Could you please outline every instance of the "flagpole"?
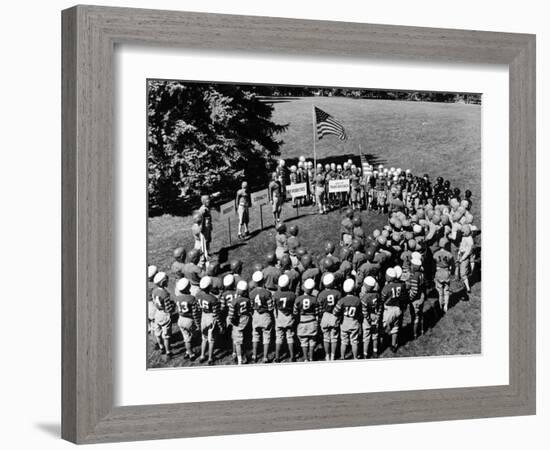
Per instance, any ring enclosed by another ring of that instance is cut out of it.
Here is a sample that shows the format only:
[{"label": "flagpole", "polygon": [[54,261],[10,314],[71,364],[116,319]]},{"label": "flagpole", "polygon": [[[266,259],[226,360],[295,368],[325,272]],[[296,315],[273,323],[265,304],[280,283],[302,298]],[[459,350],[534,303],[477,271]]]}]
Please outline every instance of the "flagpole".
[{"label": "flagpole", "polygon": [[315,108],[313,102],[312,104],[312,115],[313,135],[313,144],[314,164],[314,170],[317,170],[317,165],[316,144],[316,125]]}]

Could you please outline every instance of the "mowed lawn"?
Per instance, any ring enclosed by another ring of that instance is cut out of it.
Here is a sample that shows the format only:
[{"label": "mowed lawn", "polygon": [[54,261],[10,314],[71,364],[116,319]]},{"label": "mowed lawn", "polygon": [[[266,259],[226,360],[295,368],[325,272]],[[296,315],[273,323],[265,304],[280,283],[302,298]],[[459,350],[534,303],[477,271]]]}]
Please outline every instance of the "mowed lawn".
[{"label": "mowed lawn", "polygon": [[[471,189],[473,195],[476,224],[480,226],[481,124],[481,107],[475,105],[311,97],[301,99],[286,99],[275,103],[274,122],[290,124],[283,136],[282,158],[297,158],[300,154],[312,159],[312,104],[316,105],[342,122],[348,135],[348,140],[343,142],[330,135],[317,142],[318,159],[344,156],[358,159],[359,145],[372,163],[409,169],[416,173],[429,173],[432,179],[442,176],[462,190]],[[426,333],[416,341],[404,341],[402,346],[395,355],[389,351],[384,351],[382,357],[451,355],[481,353],[481,322],[480,283],[475,283],[469,301],[458,303],[442,318],[432,307],[435,296],[433,291],[426,304]],[[231,219],[232,241],[229,245],[227,220],[220,221],[214,211],[213,249],[223,266],[233,258],[243,259],[245,276],[251,275],[253,263],[262,261],[264,255],[275,247],[273,221],[269,207],[263,209],[264,230],[260,229],[260,214],[258,209],[252,209],[250,220],[251,238],[244,242],[236,240],[237,226],[236,218]],[[172,250],[180,245],[188,249],[192,246],[190,211],[182,211],[182,216],[162,216],[150,218],[148,222],[148,263],[157,265],[161,270],[168,270],[172,262]],[[284,220],[299,225],[301,242],[315,257],[319,256],[327,239],[337,243],[341,211],[335,211],[325,216],[318,216],[312,206],[293,210],[287,202],[283,211]],[[185,366],[198,364],[183,359],[181,337],[174,326],[174,344],[177,355],[167,364],[158,352],[153,350],[153,340],[149,341],[149,367]],[[367,233],[386,224],[386,217],[372,213],[362,212],[364,228]],[[219,349],[216,364],[231,364],[229,349]],[[409,319],[406,313],[405,326]]]}]

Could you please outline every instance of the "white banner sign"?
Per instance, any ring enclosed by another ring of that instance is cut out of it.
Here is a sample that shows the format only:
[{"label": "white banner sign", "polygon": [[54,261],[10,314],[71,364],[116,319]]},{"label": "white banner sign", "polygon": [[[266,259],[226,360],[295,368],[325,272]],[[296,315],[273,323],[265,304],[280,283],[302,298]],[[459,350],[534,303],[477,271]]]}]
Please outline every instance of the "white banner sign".
[{"label": "white banner sign", "polygon": [[297,197],[306,196],[307,194],[307,184],[305,183],[298,183],[294,184],[291,184],[286,186],[286,190],[287,194],[291,196],[293,198]]},{"label": "white banner sign", "polygon": [[329,193],[342,192],[349,192],[349,179],[342,179],[338,180],[329,180]]},{"label": "white banner sign", "polygon": [[252,206],[258,206],[267,205],[269,201],[269,197],[267,188],[263,190],[259,191],[251,194],[251,202]]},{"label": "white banner sign", "polygon": [[235,202],[232,200],[220,206],[220,215],[219,213],[220,218],[225,218],[229,216],[234,215],[235,211]]}]

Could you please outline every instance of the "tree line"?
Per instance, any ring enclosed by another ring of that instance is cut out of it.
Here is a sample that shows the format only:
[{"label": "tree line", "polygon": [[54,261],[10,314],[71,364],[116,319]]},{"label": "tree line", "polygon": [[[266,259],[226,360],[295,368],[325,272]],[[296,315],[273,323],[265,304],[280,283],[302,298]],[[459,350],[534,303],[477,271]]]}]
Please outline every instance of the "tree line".
[{"label": "tree line", "polygon": [[474,103],[482,101],[479,94],[468,94],[357,89],[203,83],[193,83],[163,80],[148,80],[148,152],[148,202],[150,215],[167,213],[188,214],[199,204],[200,195],[219,193],[225,200],[240,187],[240,182],[245,178],[252,187],[264,187],[268,173],[274,170],[283,140],[279,138],[289,125],[273,123],[272,116],[276,97],[311,96],[339,96],[357,98]]}]

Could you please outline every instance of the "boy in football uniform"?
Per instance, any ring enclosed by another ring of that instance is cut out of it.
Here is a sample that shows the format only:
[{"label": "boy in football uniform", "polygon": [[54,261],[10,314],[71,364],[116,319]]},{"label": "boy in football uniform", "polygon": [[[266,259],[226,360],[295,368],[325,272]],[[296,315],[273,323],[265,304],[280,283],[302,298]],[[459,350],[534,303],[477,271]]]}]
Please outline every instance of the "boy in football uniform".
[{"label": "boy in football uniform", "polygon": [[278,279],[278,289],[273,295],[273,299],[275,308],[276,320],[275,318],[276,328],[275,359],[276,363],[281,361],[281,351],[283,342],[286,338],[290,359],[293,363],[295,360],[294,346],[295,324],[295,319],[293,314],[296,295],[290,288],[290,281],[288,275],[282,274]]},{"label": "boy in football uniform", "polygon": [[320,271],[317,267],[313,266],[312,256],[309,254],[305,254],[301,259],[302,269],[303,269],[301,277],[303,283],[308,278],[314,279],[315,284],[315,288],[317,288],[319,284],[320,275]]},{"label": "boy in football uniform", "polygon": [[276,257],[274,253],[271,252],[266,255],[266,260],[267,266],[261,270],[262,272],[264,280],[264,287],[273,293],[277,290],[277,285],[278,279],[281,274],[281,270],[276,265],[277,261]]},{"label": "boy in football uniform", "polygon": [[351,344],[353,359],[358,359],[358,349],[360,329],[360,320],[362,312],[360,298],[353,294],[355,287],[355,283],[353,279],[347,278],[342,286],[345,294],[336,305],[333,312],[336,317],[342,317],[340,326],[341,350],[340,359],[344,360],[348,345]]},{"label": "boy in football uniform", "polygon": [[186,350],[184,358],[194,360],[195,356],[192,350],[192,339],[195,329],[200,329],[200,311],[195,297],[189,293],[190,283],[186,278],[182,278],[177,281],[175,288],[175,299],[174,299],[179,316],[177,324],[181,332]]},{"label": "boy in football uniform", "polygon": [[407,282],[407,286],[409,298],[411,322],[413,323],[413,335],[414,339],[418,338],[423,332],[423,307],[426,296],[426,284],[423,271],[422,270],[422,261],[420,253],[413,251],[410,263],[411,272]]},{"label": "boy in football uniform", "polygon": [[308,278],[303,284],[303,289],[304,293],[297,298],[294,305],[294,314],[298,319],[297,333],[304,357],[304,362],[309,361],[313,361],[313,356],[315,347],[315,343],[319,324],[320,304],[318,302],[317,297],[312,294],[315,284],[314,280]]},{"label": "boy in football uniform", "polygon": [[320,304],[322,313],[321,324],[321,328],[323,335],[323,341],[325,353],[325,358],[327,361],[335,359],[339,330],[339,323],[338,319],[334,313],[334,309],[341,297],[340,292],[334,288],[335,279],[333,274],[329,272],[324,275],[322,279],[322,283],[325,288],[319,293],[318,300]]},{"label": "boy in football uniform", "polygon": [[[156,308],[153,301],[152,293],[156,286],[153,281],[154,277],[158,272],[158,268],[151,264],[148,268],[148,283],[147,300],[148,322],[148,329],[152,337],[155,337],[154,330],[154,320],[156,312]],[[155,339],[155,346],[158,347],[158,344]]]},{"label": "boy in football uniform", "polygon": [[436,289],[439,296],[439,305],[443,312],[446,313],[448,309],[448,305],[450,294],[449,286],[451,275],[454,271],[455,262],[453,256],[448,250],[448,240],[444,237],[439,240],[439,249],[433,255],[433,259],[435,262],[436,267],[435,280]]},{"label": "boy in football uniform", "polygon": [[248,184],[245,180],[241,185],[241,189],[237,191],[235,199],[235,209],[238,213],[239,222],[238,231],[238,238],[243,239],[247,236],[249,232],[248,228],[249,218],[249,208],[251,203],[251,199],[250,194],[248,190]]},{"label": "boy in football uniform", "polygon": [[[364,288],[364,280],[369,276],[378,281],[381,269],[380,265],[374,261],[375,257],[375,252],[374,247],[370,247],[365,253],[366,260],[358,269],[356,275],[357,286],[362,286],[362,292]],[[365,293],[361,292],[360,297]]]},{"label": "boy in football uniform", "polygon": [[383,321],[383,326],[385,330],[391,337],[391,349],[394,353],[398,350],[400,328],[402,320],[402,315],[405,291],[404,284],[396,279],[397,275],[394,268],[388,268],[386,271],[386,283],[381,292],[381,300],[384,304]]},{"label": "boy in football uniform", "polygon": [[[223,284],[223,292],[219,295],[220,309],[220,320],[227,325],[225,328],[227,340],[231,342],[231,323],[229,315],[229,308],[236,294],[235,287],[235,282],[233,274],[226,274],[222,280]],[[237,357],[234,343],[231,343],[232,352],[233,360],[236,360]]]},{"label": "boy in football uniform", "polygon": [[341,222],[340,236],[342,245],[346,246],[350,246],[353,236],[353,211],[349,208],[344,211],[344,216]]},{"label": "boy in football uniform", "polygon": [[471,291],[469,277],[471,273],[472,265],[471,263],[473,252],[474,243],[470,225],[464,224],[461,229],[462,237],[459,245],[458,256],[458,264],[459,266],[458,275],[464,283],[468,295]]},{"label": "boy in football uniform", "polygon": [[153,302],[156,309],[154,321],[154,333],[159,347],[162,354],[166,354],[166,359],[171,359],[172,355],[170,345],[170,339],[172,335],[172,328],[171,317],[174,313],[176,308],[167,289],[169,279],[165,272],[158,272],[154,277],[153,281],[156,286],[153,290],[152,295]]},{"label": "boy in football uniform", "polygon": [[263,363],[269,363],[268,357],[269,347],[271,340],[271,334],[273,327],[273,320],[272,316],[274,308],[271,292],[263,287],[264,281],[262,272],[256,271],[251,278],[256,283],[256,287],[250,291],[250,298],[254,311],[252,323],[253,362],[258,362],[258,349],[260,340],[263,340]]},{"label": "boy in football uniform", "polygon": [[171,272],[174,277],[176,281],[183,277],[183,273],[184,263],[186,256],[186,250],[182,247],[178,247],[173,251],[174,261],[171,267]]},{"label": "boy in football uniform", "polygon": [[352,270],[356,272],[360,266],[366,262],[366,256],[363,250],[364,250],[363,245],[361,240],[354,238],[352,241],[351,247],[353,251],[352,258]]},{"label": "boy in football uniform", "polygon": [[403,272],[402,280],[406,282],[410,276],[411,268],[411,263],[412,253],[416,251],[417,245],[417,241],[414,239],[409,239],[406,244],[406,247],[404,251],[402,251],[399,257],[399,262],[401,263]]},{"label": "boy in football uniform", "polygon": [[235,284],[236,284],[241,280],[243,279],[241,275],[242,273],[243,264],[241,260],[237,259],[235,259],[230,262],[230,273],[233,275]]},{"label": "boy in football uniform", "polygon": [[211,294],[215,296],[219,296],[223,289],[223,282],[222,278],[218,276],[219,272],[219,264],[216,262],[210,262],[206,269],[206,275],[210,277],[211,281],[211,291],[210,289]]},{"label": "boy in football uniform", "polygon": [[283,255],[288,253],[289,249],[288,248],[288,238],[286,232],[286,225],[283,223],[276,225],[275,230],[276,228],[276,234],[275,238],[276,246],[275,255],[278,261],[280,261]]},{"label": "boy in football uniform", "polygon": [[199,268],[198,263],[200,258],[200,254],[198,250],[193,249],[188,252],[187,258],[187,263],[183,266],[182,270],[184,277],[188,279],[191,285],[190,290],[191,295],[196,296],[199,289],[200,280],[204,272]]},{"label": "boy in football uniform", "polygon": [[200,289],[197,293],[196,297],[201,313],[201,333],[202,337],[201,348],[201,356],[199,360],[202,363],[206,361],[206,351],[208,348],[208,364],[213,366],[214,362],[215,331],[218,326],[222,332],[225,326],[220,320],[219,310],[220,306],[219,299],[210,293],[211,285],[211,279],[208,275],[200,280]]},{"label": "boy in football uniform", "polygon": [[292,261],[289,255],[283,255],[280,261],[281,273],[287,275],[289,279],[289,290],[298,293],[300,289],[300,281],[301,277],[299,272],[294,268],[292,266]]},{"label": "boy in football uniform", "polygon": [[229,307],[229,313],[228,318],[232,326],[232,337],[235,348],[236,356],[238,364],[246,363],[243,353],[244,332],[248,325],[249,324],[252,312],[252,306],[250,300],[247,295],[248,293],[248,288],[246,280],[241,280],[237,283],[235,295]]},{"label": "boy in football uniform", "polygon": [[367,276],[364,280],[360,298],[363,318],[363,351],[365,359],[372,357],[378,358],[379,330],[382,323],[383,305],[381,301],[378,284],[375,278],[371,276]]}]

